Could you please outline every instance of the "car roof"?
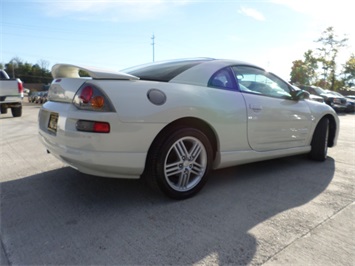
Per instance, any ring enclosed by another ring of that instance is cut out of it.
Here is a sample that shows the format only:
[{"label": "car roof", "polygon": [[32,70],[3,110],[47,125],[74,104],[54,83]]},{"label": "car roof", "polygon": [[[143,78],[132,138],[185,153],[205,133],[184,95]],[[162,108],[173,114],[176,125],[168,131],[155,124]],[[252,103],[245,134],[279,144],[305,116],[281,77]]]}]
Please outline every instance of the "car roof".
[{"label": "car roof", "polygon": [[212,59],[214,60],[206,61],[197,65],[178,75],[169,82],[178,83],[190,84],[195,85],[206,86],[211,76],[219,70],[229,66],[251,66],[256,68],[263,69],[255,65],[242,61],[238,60],[218,59]]},{"label": "car roof", "polygon": [[187,59],[170,60],[152,63],[123,70],[121,71],[138,77],[142,80],[163,81],[163,82],[180,83],[199,85],[203,86],[207,84],[210,77],[217,71],[225,67],[235,65],[244,65],[257,67],[257,66],[238,60],[232,60],[208,58],[189,58]]}]

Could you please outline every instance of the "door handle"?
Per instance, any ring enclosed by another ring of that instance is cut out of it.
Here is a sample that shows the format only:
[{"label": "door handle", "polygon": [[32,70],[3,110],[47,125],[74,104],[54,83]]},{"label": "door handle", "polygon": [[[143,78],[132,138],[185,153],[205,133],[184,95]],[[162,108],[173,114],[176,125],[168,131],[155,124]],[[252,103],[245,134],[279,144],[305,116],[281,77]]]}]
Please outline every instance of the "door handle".
[{"label": "door handle", "polygon": [[249,108],[256,112],[258,112],[262,110],[263,109],[261,105],[259,105],[249,104]]}]

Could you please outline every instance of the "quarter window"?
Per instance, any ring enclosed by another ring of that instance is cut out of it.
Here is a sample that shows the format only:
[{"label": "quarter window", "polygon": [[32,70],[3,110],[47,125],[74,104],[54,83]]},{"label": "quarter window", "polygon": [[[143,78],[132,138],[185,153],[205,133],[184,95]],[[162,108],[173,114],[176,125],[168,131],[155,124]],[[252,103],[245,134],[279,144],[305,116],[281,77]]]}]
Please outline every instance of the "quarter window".
[{"label": "quarter window", "polygon": [[232,90],[235,88],[234,83],[233,77],[231,72],[229,68],[224,68],[215,73],[211,78],[208,84],[209,87],[219,88],[223,89]]},{"label": "quarter window", "polygon": [[273,97],[291,99],[291,92],[288,84],[283,81],[279,78],[261,69],[256,68],[247,66],[234,66],[232,68],[238,82],[239,88],[241,92],[255,94]]}]

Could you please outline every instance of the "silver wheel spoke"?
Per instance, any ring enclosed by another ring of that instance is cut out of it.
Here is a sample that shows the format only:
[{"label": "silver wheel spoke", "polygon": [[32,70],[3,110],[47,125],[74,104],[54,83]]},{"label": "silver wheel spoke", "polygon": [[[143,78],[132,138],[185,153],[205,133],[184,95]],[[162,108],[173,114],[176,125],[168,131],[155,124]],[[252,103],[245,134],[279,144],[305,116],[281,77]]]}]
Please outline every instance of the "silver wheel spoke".
[{"label": "silver wheel spoke", "polygon": [[192,160],[194,160],[199,156],[202,150],[202,148],[200,144],[196,142],[191,150],[190,156],[194,159]]},{"label": "silver wheel spoke", "polygon": [[203,177],[205,173],[207,166],[207,153],[205,148],[203,144],[199,139],[190,136],[186,136],[176,140],[176,142],[172,145],[165,158],[164,173],[165,171],[165,178],[169,186],[173,189],[180,192],[188,191],[192,189],[199,184]]},{"label": "silver wheel spoke", "polygon": [[173,164],[166,165],[165,170],[167,176],[170,176],[175,175],[182,172],[183,170],[180,166],[180,162],[175,162],[177,163],[171,163]]},{"label": "silver wheel spoke", "polygon": [[175,146],[174,147],[174,148],[176,152],[180,158],[180,159],[184,160],[187,157],[188,153],[184,144],[182,140],[178,141],[180,142],[177,142]]},{"label": "silver wheel spoke", "polygon": [[193,165],[192,170],[191,168],[191,172],[197,175],[199,175],[204,171],[204,167],[201,165],[195,162]]},{"label": "silver wheel spoke", "polygon": [[183,189],[187,187],[189,183],[190,176],[190,172],[183,172],[185,173],[181,173],[178,184],[178,188],[179,187]]}]

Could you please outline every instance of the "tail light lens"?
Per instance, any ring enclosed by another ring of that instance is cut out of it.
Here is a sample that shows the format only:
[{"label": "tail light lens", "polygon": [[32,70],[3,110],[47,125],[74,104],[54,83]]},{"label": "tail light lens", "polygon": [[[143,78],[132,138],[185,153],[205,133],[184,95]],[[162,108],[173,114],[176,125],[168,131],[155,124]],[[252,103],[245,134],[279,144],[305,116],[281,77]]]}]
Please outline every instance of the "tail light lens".
[{"label": "tail light lens", "polygon": [[91,111],[104,112],[113,112],[115,111],[112,104],[104,92],[95,85],[89,83],[85,83],[77,92],[75,96],[74,95],[73,103],[78,109]]},{"label": "tail light lens", "polygon": [[19,81],[18,82],[18,91],[19,93],[23,93],[24,89],[23,88],[23,83]]},{"label": "tail light lens", "polygon": [[92,121],[83,120],[79,120],[76,124],[76,129],[79,131],[89,132],[96,133],[109,133],[110,131],[110,124],[106,122]]},{"label": "tail light lens", "polygon": [[79,96],[79,97],[82,101],[84,104],[88,104],[89,103],[91,99],[93,94],[93,90],[95,90],[91,87],[93,86],[87,86],[83,88]]}]

